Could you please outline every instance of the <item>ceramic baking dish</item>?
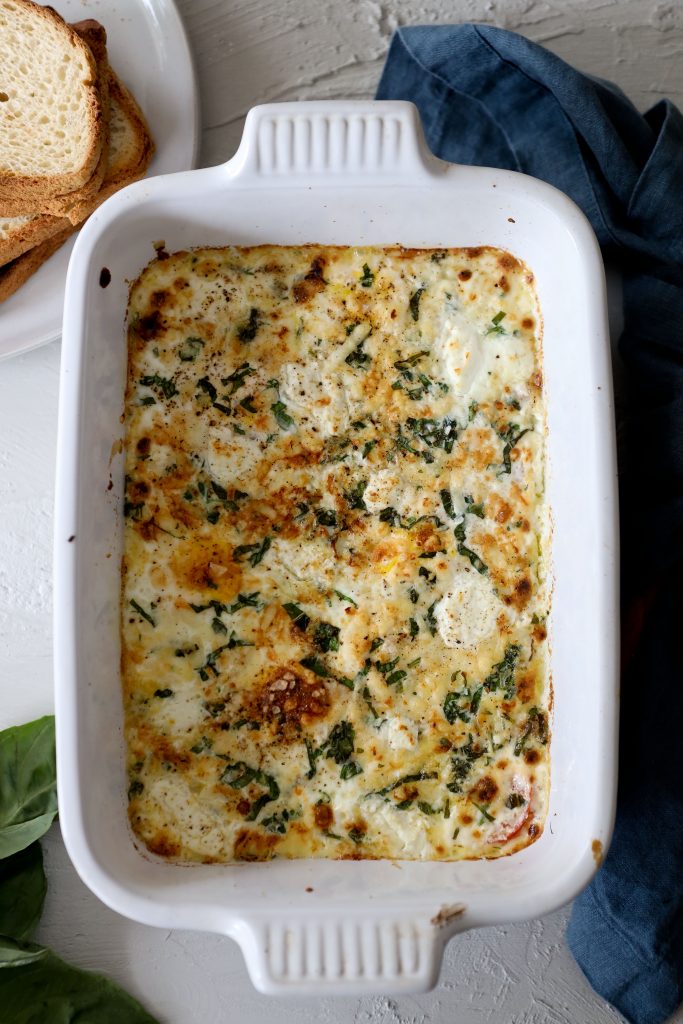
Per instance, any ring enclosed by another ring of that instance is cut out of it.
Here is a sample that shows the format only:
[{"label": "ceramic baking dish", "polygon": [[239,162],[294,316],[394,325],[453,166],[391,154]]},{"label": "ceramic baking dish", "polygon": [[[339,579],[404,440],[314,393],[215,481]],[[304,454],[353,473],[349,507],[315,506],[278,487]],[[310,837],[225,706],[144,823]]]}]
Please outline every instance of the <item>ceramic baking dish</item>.
[{"label": "ceramic baking dish", "polygon": [[[68,851],[82,879],[108,906],[142,923],[230,934],[241,945],[253,983],[263,992],[397,993],[426,989],[435,983],[445,942],[459,930],[539,916],[569,901],[588,883],[610,839],[615,799],[617,695],[617,522],[614,429],[603,267],[595,237],[580,211],[564,195],[539,181],[512,172],[444,164],[428,154],[416,110],[410,103],[272,104],[251,110],[236,157],[222,166],[140,181],[110,199],[88,220],[76,243],[67,278],[61,382],[55,550],[55,655],[60,821]],[[122,415],[126,365],[125,314],[128,284],[148,262],[159,239],[170,251],[196,245],[320,242],[334,245],[499,246],[524,259],[535,273],[544,322],[544,370],[548,410],[548,495],[553,517],[551,655],[554,696],[551,803],[546,829],[538,843],[507,859],[451,863],[296,861],[189,867],[168,865],[137,850],[127,824],[119,667],[119,596],[123,490]],[[112,275],[108,288],[100,286],[103,267]]]}]

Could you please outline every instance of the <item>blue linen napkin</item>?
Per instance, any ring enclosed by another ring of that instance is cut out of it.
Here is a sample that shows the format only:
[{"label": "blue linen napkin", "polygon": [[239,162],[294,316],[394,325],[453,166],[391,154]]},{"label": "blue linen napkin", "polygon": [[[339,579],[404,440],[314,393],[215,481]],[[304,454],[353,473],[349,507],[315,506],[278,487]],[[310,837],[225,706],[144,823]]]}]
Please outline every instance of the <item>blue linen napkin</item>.
[{"label": "blue linen napkin", "polygon": [[545,49],[513,33],[486,25],[401,28],[394,36],[376,98],[409,99],[419,107],[429,145],[435,154],[449,161],[519,170],[550,182],[572,197],[590,219],[605,255],[623,274],[624,331],[619,343],[627,384],[625,429],[620,441],[624,650],[619,800],[614,840],[598,876],[575,903],[568,929],[568,944],[591,984],[633,1024],[661,1024],[683,999],[683,644],[683,474],[683,116],[665,99],[642,116],[614,84],[581,74]]}]

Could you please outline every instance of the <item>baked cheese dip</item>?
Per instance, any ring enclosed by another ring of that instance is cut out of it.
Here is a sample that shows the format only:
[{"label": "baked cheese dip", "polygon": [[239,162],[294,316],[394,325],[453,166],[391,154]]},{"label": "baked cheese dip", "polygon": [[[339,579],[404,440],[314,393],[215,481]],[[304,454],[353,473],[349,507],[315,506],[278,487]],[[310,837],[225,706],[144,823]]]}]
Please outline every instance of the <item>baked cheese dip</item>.
[{"label": "baked cheese dip", "polygon": [[211,862],[309,857],[438,860],[500,857],[533,843],[543,831],[549,789],[548,516],[544,501],[544,408],[540,359],[540,318],[532,275],[514,256],[493,248],[437,250],[268,245],[160,253],[130,288],[126,430],[125,545],[122,592],[122,662],[131,828],[149,851],[172,860]]}]

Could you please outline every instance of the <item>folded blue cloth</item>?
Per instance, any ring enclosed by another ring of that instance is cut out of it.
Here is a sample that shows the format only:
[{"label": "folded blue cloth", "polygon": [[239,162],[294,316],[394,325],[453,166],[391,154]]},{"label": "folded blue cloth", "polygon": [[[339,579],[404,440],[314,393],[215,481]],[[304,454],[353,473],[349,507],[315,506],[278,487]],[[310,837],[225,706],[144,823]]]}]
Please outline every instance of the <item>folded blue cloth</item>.
[{"label": "folded blue cloth", "polygon": [[376,98],[410,100],[418,104],[430,148],[445,160],[519,170],[550,182],[572,197],[590,219],[607,259],[618,266],[623,276],[624,331],[619,345],[627,376],[626,426],[620,443],[625,660],[623,669],[620,785],[616,831],[607,859],[591,885],[575,902],[568,930],[569,946],[593,987],[635,1024],[660,1024],[683,999],[683,654],[678,650],[679,630],[683,633],[683,127],[682,114],[666,100],[642,116],[615,85],[583,75],[541,47],[513,33],[482,25],[401,28],[394,36]]}]

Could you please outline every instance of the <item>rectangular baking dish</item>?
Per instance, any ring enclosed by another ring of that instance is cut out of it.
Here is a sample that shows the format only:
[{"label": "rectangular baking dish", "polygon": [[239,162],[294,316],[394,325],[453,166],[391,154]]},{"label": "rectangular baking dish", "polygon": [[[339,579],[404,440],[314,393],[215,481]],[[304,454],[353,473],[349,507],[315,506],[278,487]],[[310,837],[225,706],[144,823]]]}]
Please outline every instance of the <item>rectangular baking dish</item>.
[{"label": "rectangular baking dish", "polygon": [[[63,332],[55,538],[55,658],[60,821],[68,851],[81,878],[109,907],[142,923],[228,934],[240,943],[254,985],[266,993],[398,993],[427,989],[435,983],[445,942],[460,930],[540,916],[569,901],[588,883],[610,840],[615,805],[618,643],[616,462],[604,275],[598,244],[585,218],[569,199],[548,185],[517,173],[444,164],[426,150],[416,109],[409,103],[272,104],[251,110],[236,157],[221,166],[140,181],[113,197],[84,225],[76,244],[68,272]],[[156,861],[136,848],[127,824],[119,665],[119,601],[123,487],[122,416],[126,368],[125,314],[128,286],[154,254],[151,243],[162,240],[169,251],[200,245],[319,242],[331,244],[427,246],[500,246],[525,260],[535,274],[544,324],[544,371],[548,418],[548,498],[553,516],[551,654],[554,695],[551,804],[545,831],[536,844],[507,859],[453,863],[297,861],[186,867]],[[112,277],[107,288],[99,280],[105,267]]]}]

